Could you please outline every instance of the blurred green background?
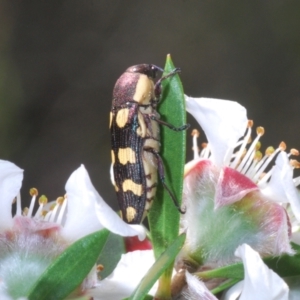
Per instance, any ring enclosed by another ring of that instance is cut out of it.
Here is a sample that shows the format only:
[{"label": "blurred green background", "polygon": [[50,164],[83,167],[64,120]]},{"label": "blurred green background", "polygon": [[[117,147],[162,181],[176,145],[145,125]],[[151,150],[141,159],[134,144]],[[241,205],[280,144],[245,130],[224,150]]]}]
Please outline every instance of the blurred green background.
[{"label": "blurred green background", "polygon": [[[127,67],[139,63],[153,63],[163,67],[167,53],[171,53],[174,63],[182,69],[181,78],[187,95],[221,98],[238,101],[248,109],[248,117],[254,120],[256,126],[265,126],[266,133],[262,140],[263,146],[278,145],[282,139],[291,147],[300,148],[299,118],[300,92],[300,1],[203,1],[197,0],[157,1],[120,1],[84,0],[54,1],[18,1],[0,0],[0,158],[12,161],[25,170],[25,175],[22,193],[23,199],[29,198],[28,189],[33,186],[51,199],[64,194],[64,185],[70,174],[82,163],[86,166],[93,182],[101,195],[116,208],[116,198],[109,179],[110,153],[110,143],[108,120],[114,83]],[[196,125],[190,117],[188,121]]]}]

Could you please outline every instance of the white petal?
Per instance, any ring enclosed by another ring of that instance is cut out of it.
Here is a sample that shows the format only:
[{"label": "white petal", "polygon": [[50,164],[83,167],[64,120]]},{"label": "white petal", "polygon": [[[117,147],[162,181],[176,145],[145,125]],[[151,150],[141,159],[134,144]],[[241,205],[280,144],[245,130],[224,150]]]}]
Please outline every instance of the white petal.
[{"label": "white petal", "polygon": [[252,248],[245,243],[237,248],[235,255],[241,258],[243,262],[244,266],[245,273],[244,286],[239,300],[251,300],[255,299],[266,300],[288,300],[288,296],[289,290],[287,284],[274,272],[267,267],[262,260],[257,252],[252,249]]},{"label": "white petal", "polygon": [[241,293],[243,288],[244,281],[241,281],[234,285],[225,292],[226,293],[222,295],[221,300],[237,300]]},{"label": "white petal", "polygon": [[211,150],[212,155],[211,158],[214,163],[219,166],[223,166],[224,159],[228,156],[235,146],[238,140],[244,134],[248,122],[245,108],[236,102],[232,101],[208,98],[192,98],[185,95],[186,103],[186,108],[188,112],[194,116],[204,131],[208,140]]},{"label": "white petal", "polygon": [[23,170],[18,167],[14,164],[8,161],[0,160],[0,230],[6,229],[12,226],[12,212],[11,214],[12,206],[12,202],[19,192],[22,184],[23,176]]},{"label": "white petal", "polygon": [[293,169],[290,164],[286,152],[281,151],[278,155],[276,159],[275,165],[272,171],[272,176],[269,183],[265,187],[260,190],[271,199],[275,201],[284,203],[289,202],[292,210],[294,214],[298,221],[300,221],[300,196],[294,184],[293,179]]},{"label": "white petal", "polygon": [[192,275],[187,271],[186,272],[186,280],[188,288],[187,289],[183,294],[185,298],[183,299],[193,300],[197,300],[199,299],[204,300],[218,300],[207,288],[203,282],[196,277]]},{"label": "white petal", "polygon": [[[116,300],[120,300],[129,296],[134,290],[148,271],[155,261],[153,251],[151,250],[147,250],[141,251],[140,250],[131,252],[122,255],[121,259],[112,274],[100,282],[98,286],[90,291],[90,294],[98,299],[105,300],[109,300],[113,299]],[[149,293],[153,295],[157,288],[156,284]]]},{"label": "white petal", "polygon": [[84,166],[82,165],[77,170],[72,173],[66,185],[66,189],[68,202],[66,223],[65,224],[62,233],[65,237],[71,240],[75,240],[95,231],[100,230],[105,227],[112,232],[124,236],[132,236],[139,235],[140,239],[145,238],[145,231],[141,225],[128,225],[110,208],[98,193],[91,182],[88,174]]}]

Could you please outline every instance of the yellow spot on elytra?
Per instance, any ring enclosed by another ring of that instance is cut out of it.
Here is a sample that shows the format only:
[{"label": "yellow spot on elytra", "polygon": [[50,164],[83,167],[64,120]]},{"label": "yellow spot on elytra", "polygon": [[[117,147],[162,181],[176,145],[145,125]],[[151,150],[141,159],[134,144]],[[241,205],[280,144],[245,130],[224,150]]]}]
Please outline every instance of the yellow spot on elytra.
[{"label": "yellow spot on elytra", "polygon": [[123,108],[118,111],[116,119],[116,124],[117,122],[118,127],[123,128],[127,123],[128,122],[129,110],[128,108]]},{"label": "yellow spot on elytra", "polygon": [[141,104],[149,104],[151,99],[153,96],[154,85],[152,80],[148,78],[148,76],[141,74],[137,83],[134,96],[133,95],[133,100]]},{"label": "yellow spot on elytra", "polygon": [[143,191],[143,188],[141,184],[134,183],[131,179],[126,179],[123,183],[122,188],[123,186],[123,191],[125,192],[129,190],[129,191],[134,192],[132,193],[138,196],[141,196]]},{"label": "yellow spot on elytra", "polygon": [[109,128],[111,128],[112,120],[112,115],[113,117],[112,112],[110,112],[109,123]]},{"label": "yellow spot on elytra", "polygon": [[146,136],[146,131],[147,129],[145,121],[143,116],[139,111],[138,113],[138,122],[139,126],[136,131],[137,134],[143,138]]},{"label": "yellow spot on elytra", "polygon": [[111,157],[112,165],[114,165],[115,161],[115,155],[113,150],[111,150]]},{"label": "yellow spot on elytra", "polygon": [[125,148],[119,148],[118,155],[118,156],[120,163],[124,165],[128,163],[126,162],[132,163],[136,163],[135,152],[129,147]]},{"label": "yellow spot on elytra", "polygon": [[132,222],[130,221],[134,220],[136,213],[137,213],[135,208],[134,208],[130,206],[126,208],[126,217],[128,222]]}]

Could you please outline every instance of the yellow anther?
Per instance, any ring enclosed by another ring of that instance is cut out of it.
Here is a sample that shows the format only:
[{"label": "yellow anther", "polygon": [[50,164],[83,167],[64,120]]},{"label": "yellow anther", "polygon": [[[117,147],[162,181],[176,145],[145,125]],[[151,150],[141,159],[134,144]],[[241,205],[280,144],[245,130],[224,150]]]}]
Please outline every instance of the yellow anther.
[{"label": "yellow anther", "polygon": [[300,168],[300,162],[296,160],[290,160],[290,164],[292,167],[297,169]]},{"label": "yellow anther", "polygon": [[256,151],[255,153],[254,160],[259,161],[262,159],[262,155],[263,156],[261,151]]},{"label": "yellow anther", "polygon": [[273,153],[274,153],[275,150],[274,147],[270,146],[265,150],[265,155],[269,156],[270,155]]},{"label": "yellow anther", "polygon": [[202,143],[201,146],[203,149],[207,147],[208,143]]},{"label": "yellow anther", "polygon": [[99,272],[100,272],[104,270],[104,266],[102,264],[98,264],[96,268],[98,273]]},{"label": "yellow anther", "polygon": [[44,210],[42,211],[41,212],[41,216],[45,217],[47,215],[48,211]]},{"label": "yellow anther", "polygon": [[32,197],[34,196],[38,196],[38,190],[35,188],[31,188],[29,192]]},{"label": "yellow anther", "polygon": [[47,204],[48,200],[46,196],[45,195],[41,195],[39,198],[39,203],[40,205],[45,204],[43,205]]},{"label": "yellow anther", "polygon": [[56,203],[52,203],[49,208],[49,211],[55,210],[54,209],[56,205]]},{"label": "yellow anther", "polygon": [[56,203],[59,205],[61,205],[64,201],[65,198],[61,196],[62,197],[58,197],[56,200]]},{"label": "yellow anther", "polygon": [[254,123],[253,120],[248,120],[247,128],[248,126],[248,128],[252,128]]},{"label": "yellow anther", "polygon": [[28,214],[29,208],[27,207],[26,206],[23,210],[22,214],[23,216],[27,216]]},{"label": "yellow anther", "polygon": [[193,129],[191,133],[191,136],[196,136],[198,138],[200,136],[200,132],[196,129]]},{"label": "yellow anther", "polygon": [[260,127],[257,127],[256,131],[257,135],[258,135],[262,136],[265,132],[264,128],[259,126]]},{"label": "yellow anther", "polygon": [[295,156],[299,156],[299,151],[296,149],[292,148],[290,151],[291,154]]},{"label": "yellow anther", "polygon": [[285,142],[282,141],[279,145],[280,150],[285,151],[286,150],[286,146]]},{"label": "yellow anther", "polygon": [[262,142],[258,141],[255,146],[255,150],[259,150],[261,147],[261,143]]}]

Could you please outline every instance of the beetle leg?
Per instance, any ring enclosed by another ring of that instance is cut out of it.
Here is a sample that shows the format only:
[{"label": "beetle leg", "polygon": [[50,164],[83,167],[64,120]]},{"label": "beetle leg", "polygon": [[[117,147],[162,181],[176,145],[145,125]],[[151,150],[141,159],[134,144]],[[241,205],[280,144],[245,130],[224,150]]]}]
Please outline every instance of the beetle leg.
[{"label": "beetle leg", "polygon": [[186,124],[179,127],[176,127],[173,125],[164,121],[163,121],[155,116],[156,115],[150,115],[150,118],[158,123],[167,127],[174,131],[182,131],[188,129],[190,126],[190,124]]},{"label": "beetle leg", "polygon": [[172,76],[173,76],[178,73],[182,71],[181,70],[180,68],[175,68],[174,70],[162,77],[155,83],[154,88],[154,93],[156,98],[158,98],[161,94],[161,82],[166,79]]},{"label": "beetle leg", "polygon": [[165,182],[164,167],[163,162],[160,156],[157,151],[156,151],[152,148],[144,148],[144,150],[151,153],[156,157],[157,161],[158,171],[159,177],[163,186],[167,191],[173,202],[176,207],[181,214],[184,214],[186,211],[181,208],[175,196],[166,184]]}]

